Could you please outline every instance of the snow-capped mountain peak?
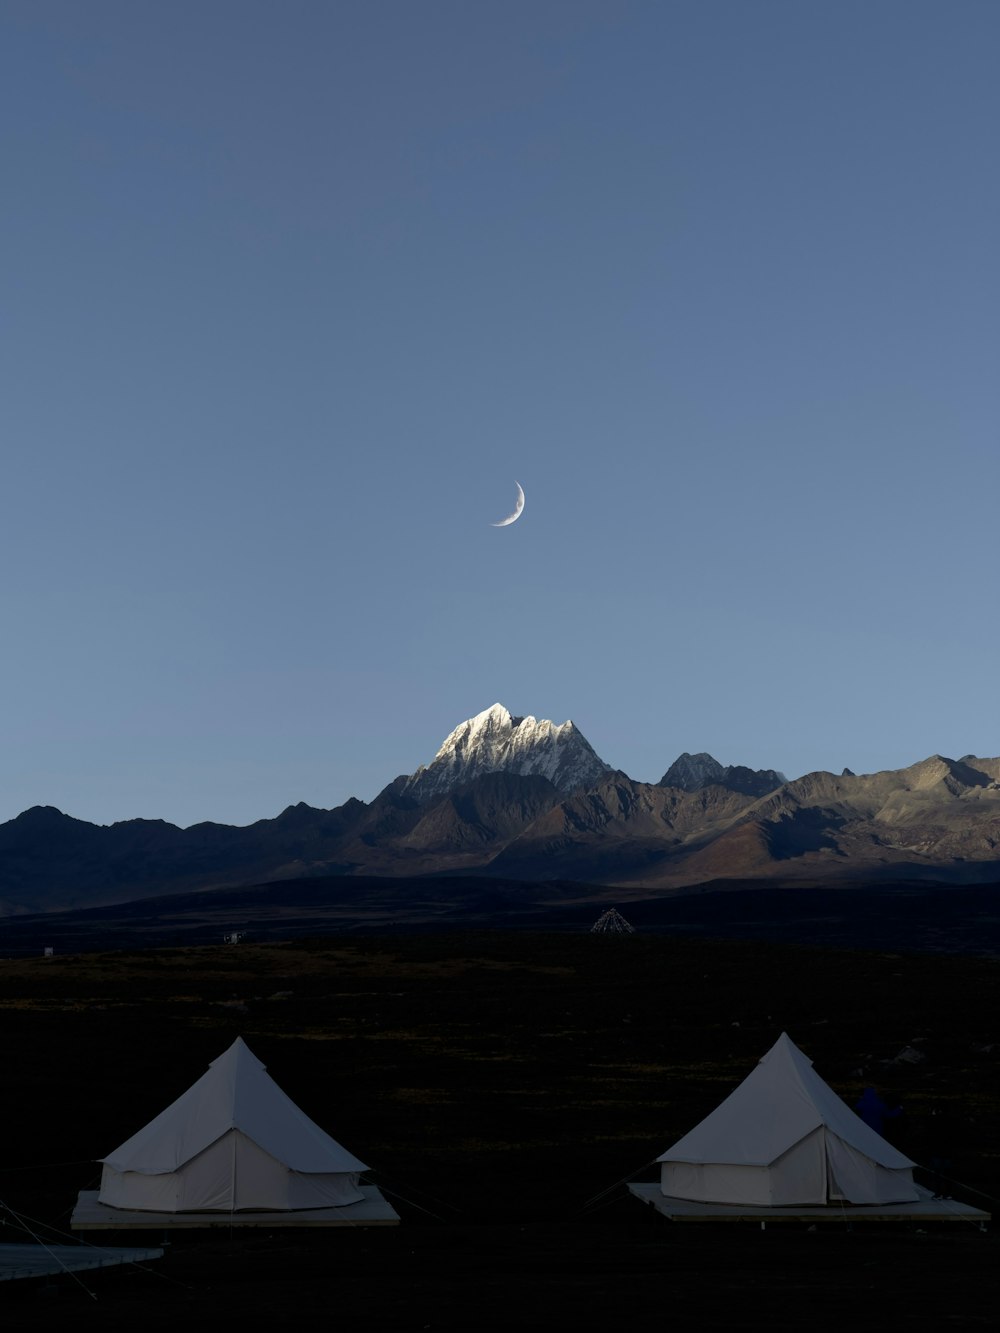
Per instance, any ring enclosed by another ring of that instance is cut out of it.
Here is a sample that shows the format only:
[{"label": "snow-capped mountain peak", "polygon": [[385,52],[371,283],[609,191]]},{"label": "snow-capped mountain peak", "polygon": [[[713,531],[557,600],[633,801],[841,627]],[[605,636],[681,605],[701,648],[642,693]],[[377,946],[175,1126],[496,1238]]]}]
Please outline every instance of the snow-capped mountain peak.
[{"label": "snow-capped mountain peak", "polygon": [[450,733],[429,765],[420,768],[406,780],[401,793],[423,802],[444,794],[461,784],[488,773],[501,771],[522,775],[546,776],[559,790],[566,792],[594,783],[610,770],[610,766],[600,759],[571,720],[555,726],[551,721],[513,715],[501,703],[496,704],[462,723]]}]

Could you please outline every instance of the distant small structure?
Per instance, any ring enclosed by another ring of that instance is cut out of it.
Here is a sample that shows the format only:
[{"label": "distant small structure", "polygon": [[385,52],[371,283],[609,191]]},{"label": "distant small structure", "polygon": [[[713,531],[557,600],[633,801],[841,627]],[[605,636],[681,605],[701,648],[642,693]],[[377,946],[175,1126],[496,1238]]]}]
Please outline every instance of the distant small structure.
[{"label": "distant small structure", "polygon": [[54,946],[44,946],[43,952],[43,956],[47,958],[54,956]]},{"label": "distant small structure", "polygon": [[232,945],[242,943],[246,938],[246,932],[233,930],[224,934],[223,939],[223,943]]},{"label": "distant small structure", "polygon": [[591,933],[606,933],[620,935],[626,935],[635,933],[635,928],[613,907],[601,914],[591,929]]}]

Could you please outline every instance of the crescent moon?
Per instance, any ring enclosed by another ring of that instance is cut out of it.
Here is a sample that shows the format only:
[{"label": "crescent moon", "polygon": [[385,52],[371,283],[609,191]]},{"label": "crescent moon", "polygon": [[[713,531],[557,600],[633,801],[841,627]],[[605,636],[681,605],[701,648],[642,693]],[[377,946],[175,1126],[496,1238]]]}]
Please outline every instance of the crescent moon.
[{"label": "crescent moon", "polygon": [[519,483],[515,482],[518,494],[516,504],[513,512],[504,519],[491,525],[497,527],[507,526],[514,523],[520,516],[524,508],[525,502],[525,495],[523,489]]}]

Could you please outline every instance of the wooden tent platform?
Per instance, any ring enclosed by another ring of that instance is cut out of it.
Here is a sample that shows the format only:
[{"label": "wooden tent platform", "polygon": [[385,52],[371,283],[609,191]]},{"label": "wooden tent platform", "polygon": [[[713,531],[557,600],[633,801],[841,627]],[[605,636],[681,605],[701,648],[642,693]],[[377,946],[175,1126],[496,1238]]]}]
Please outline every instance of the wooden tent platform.
[{"label": "wooden tent platform", "polygon": [[35,1278],[123,1265],[133,1263],[144,1263],[163,1257],[163,1249],[99,1247],[87,1244],[71,1245],[13,1244],[2,1243],[0,1247],[0,1281]]},{"label": "wooden tent platform", "polygon": [[928,1191],[919,1186],[920,1199],[913,1202],[878,1205],[833,1204],[821,1206],[767,1207],[714,1203],[703,1203],[664,1196],[658,1183],[633,1183],[628,1186],[630,1193],[672,1221],[756,1221],[764,1225],[768,1222],[860,1222],[921,1221],[929,1222],[960,1221],[984,1224],[991,1219],[991,1214],[952,1199],[937,1199]]},{"label": "wooden tent platform", "polygon": [[397,1226],[401,1219],[376,1186],[362,1185],[363,1200],[346,1206],[304,1210],[260,1212],[204,1212],[170,1213],[125,1210],[98,1203],[98,1191],[81,1191],[70,1222],[72,1231],[120,1231],[265,1227],[270,1229],[287,1228]]}]

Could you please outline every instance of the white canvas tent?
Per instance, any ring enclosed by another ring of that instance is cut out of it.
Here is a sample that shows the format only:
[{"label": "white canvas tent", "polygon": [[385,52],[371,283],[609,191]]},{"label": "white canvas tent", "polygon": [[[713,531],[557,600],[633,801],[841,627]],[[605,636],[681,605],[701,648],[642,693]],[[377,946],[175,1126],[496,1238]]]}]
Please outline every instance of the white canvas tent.
[{"label": "white canvas tent", "polygon": [[813,1070],[811,1062],[784,1033],[747,1078],[710,1115],[661,1156],[661,1193],[671,1198],[701,1202],[773,1207],[838,1203],[869,1205],[915,1201],[920,1197],[912,1178],[913,1163],[856,1116]]},{"label": "white canvas tent", "polygon": [[326,1134],[283,1093],[240,1037],[187,1092],[104,1160],[99,1202],[113,1208],[164,1213],[211,1211],[323,1209],[357,1203],[365,1198],[359,1186],[359,1175],[368,1168]]}]

